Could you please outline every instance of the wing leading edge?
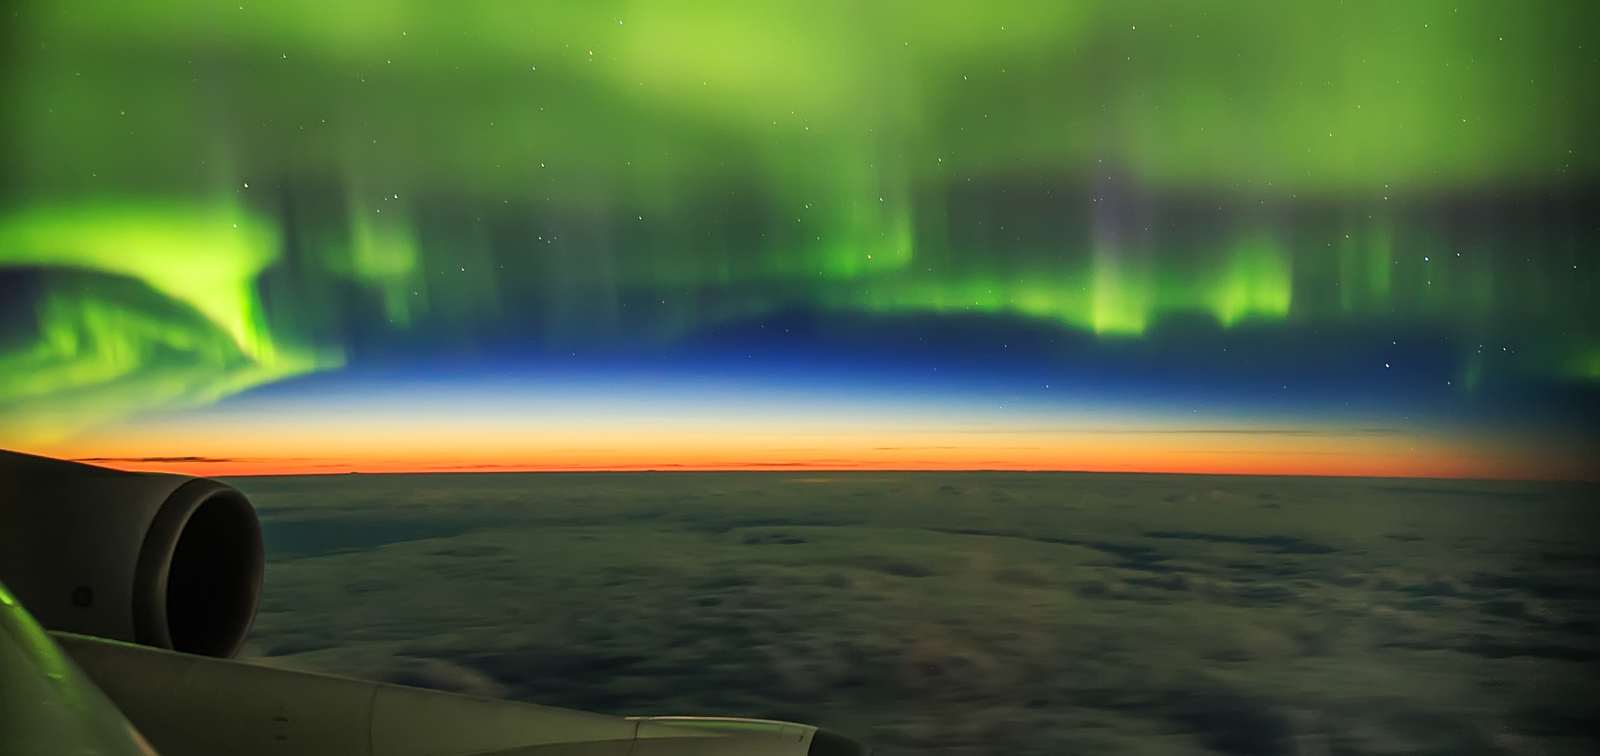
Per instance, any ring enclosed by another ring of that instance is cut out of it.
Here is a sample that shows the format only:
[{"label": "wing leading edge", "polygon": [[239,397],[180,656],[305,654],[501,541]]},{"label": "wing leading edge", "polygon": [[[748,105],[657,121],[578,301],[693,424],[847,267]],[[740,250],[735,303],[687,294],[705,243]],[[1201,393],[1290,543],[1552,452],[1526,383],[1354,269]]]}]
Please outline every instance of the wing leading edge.
[{"label": "wing leading edge", "polygon": [[68,633],[49,634],[164,756],[200,756],[222,752],[246,756],[349,756],[757,756],[850,756],[867,753],[857,743],[809,725],[765,720],[688,717],[620,717],[288,670],[226,659],[197,656]]}]

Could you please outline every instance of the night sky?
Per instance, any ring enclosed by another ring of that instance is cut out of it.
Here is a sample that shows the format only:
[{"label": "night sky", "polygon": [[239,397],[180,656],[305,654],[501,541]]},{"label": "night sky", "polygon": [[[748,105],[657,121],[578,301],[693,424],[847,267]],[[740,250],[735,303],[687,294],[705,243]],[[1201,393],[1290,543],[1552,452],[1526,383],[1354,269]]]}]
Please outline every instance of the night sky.
[{"label": "night sky", "polygon": [[1600,5],[1589,2],[701,2],[170,2],[14,3],[0,35],[0,446],[121,465],[218,473],[365,470],[979,468],[1586,478],[1600,446],[1599,256]]}]

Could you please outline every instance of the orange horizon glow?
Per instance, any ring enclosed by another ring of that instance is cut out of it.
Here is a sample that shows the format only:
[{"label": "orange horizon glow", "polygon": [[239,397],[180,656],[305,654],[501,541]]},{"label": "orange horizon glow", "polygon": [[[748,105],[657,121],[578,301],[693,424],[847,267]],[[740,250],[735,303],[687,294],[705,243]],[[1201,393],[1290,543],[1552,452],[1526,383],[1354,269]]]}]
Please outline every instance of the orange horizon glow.
[{"label": "orange horizon glow", "polygon": [[241,465],[213,462],[166,464],[155,462],[109,460],[89,458],[78,461],[124,471],[169,473],[207,477],[293,477],[360,474],[371,475],[424,475],[550,473],[587,473],[602,474],[750,472],[841,473],[988,473],[995,472],[1229,476],[1252,477],[1315,477],[1392,479],[1581,482],[1595,481],[1597,477],[1571,477],[1555,472],[1544,474],[1485,475],[1469,465],[1436,469],[1409,469],[1388,472],[1339,467],[1319,468],[1250,468],[1242,466],[1237,469],[1109,467],[1006,467],[880,466],[865,464],[859,466],[751,464],[704,465],[644,464],[636,466],[481,466],[465,465],[426,467],[350,465],[346,470],[341,464],[311,468],[278,467],[268,462]]},{"label": "orange horizon glow", "polygon": [[1594,480],[1594,475],[1582,455],[1509,454],[1468,444],[1401,438],[1231,436],[1225,447],[1210,444],[1216,437],[1180,434],[1169,438],[1080,436],[1030,440],[1032,445],[999,442],[986,444],[878,443],[874,445],[837,445],[795,449],[754,443],[701,446],[685,444],[675,449],[642,445],[629,449],[588,447],[504,449],[492,454],[473,449],[414,449],[388,455],[371,448],[361,455],[337,454],[331,449],[306,448],[300,454],[284,454],[272,445],[160,445],[164,449],[205,448],[203,453],[137,454],[124,447],[62,447],[30,451],[126,470],[170,472],[209,476],[271,476],[360,473],[391,474],[522,472],[913,472],[999,471],[1533,480]]},{"label": "orange horizon glow", "polygon": [[1595,480],[1592,446],[1581,440],[1502,432],[1407,428],[1352,418],[1341,424],[1219,417],[1195,418],[1098,412],[997,415],[941,407],[895,413],[820,407],[809,412],[781,402],[760,403],[747,410],[618,411],[601,403],[574,405],[564,414],[466,406],[396,413],[348,407],[348,401],[328,401],[324,407],[277,408],[245,415],[197,415],[118,425],[50,443],[23,444],[15,450],[130,470],[225,476],[381,473],[729,471],[1008,471],[1534,480]]}]

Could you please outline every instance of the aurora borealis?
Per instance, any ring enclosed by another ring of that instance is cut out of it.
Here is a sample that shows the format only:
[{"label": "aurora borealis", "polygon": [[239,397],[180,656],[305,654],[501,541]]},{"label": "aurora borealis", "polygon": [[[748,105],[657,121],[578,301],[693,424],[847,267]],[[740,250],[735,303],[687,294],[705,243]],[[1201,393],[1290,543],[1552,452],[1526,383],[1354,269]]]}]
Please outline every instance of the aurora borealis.
[{"label": "aurora borealis", "polygon": [[169,1],[150,4],[24,2],[9,11],[0,79],[0,445],[47,454],[213,472],[434,469],[1001,468],[1585,478],[1600,443],[1600,307],[1594,299],[1600,165],[1591,134],[1600,105],[1600,14],[1590,2],[985,2],[243,2]]}]

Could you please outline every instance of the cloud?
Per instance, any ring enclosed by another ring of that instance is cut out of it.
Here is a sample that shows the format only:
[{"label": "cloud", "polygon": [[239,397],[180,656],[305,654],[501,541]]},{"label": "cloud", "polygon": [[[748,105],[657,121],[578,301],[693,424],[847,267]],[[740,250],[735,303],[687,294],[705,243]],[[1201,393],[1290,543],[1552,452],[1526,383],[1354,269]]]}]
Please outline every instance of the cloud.
[{"label": "cloud", "polygon": [[243,462],[248,460],[236,458],[197,456],[132,456],[130,457],[83,457],[73,458],[73,461],[96,463],[199,463],[203,464]]},{"label": "cloud", "polygon": [[[873,447],[872,451],[918,451],[941,450],[965,450],[972,447],[957,445],[909,445],[907,446],[883,446]],[[1027,451],[1038,450],[1044,447],[1032,446],[1016,446],[994,447],[985,446],[981,448],[985,451]]]},{"label": "cloud", "polygon": [[468,464],[432,465],[425,467],[430,471],[475,470],[510,470],[515,471],[526,470],[537,467],[527,463],[474,463]]},{"label": "cloud", "polygon": [[1323,430],[1288,428],[1078,428],[1064,425],[1060,427],[1010,428],[995,427],[991,428],[944,429],[939,432],[967,434],[1039,434],[1180,436],[1213,435],[1303,437],[1385,436],[1402,434],[1401,429],[1384,427],[1334,428]]},{"label": "cloud", "polygon": [[1153,429],[1146,430],[1138,429],[1104,429],[1092,431],[1092,433],[1115,434],[1188,435],[1235,435],[1258,436],[1342,436],[1361,435],[1365,436],[1380,435],[1394,435],[1400,433],[1399,429],[1379,427],[1319,430],[1280,428],[1264,428],[1258,429],[1236,428]]}]

